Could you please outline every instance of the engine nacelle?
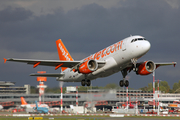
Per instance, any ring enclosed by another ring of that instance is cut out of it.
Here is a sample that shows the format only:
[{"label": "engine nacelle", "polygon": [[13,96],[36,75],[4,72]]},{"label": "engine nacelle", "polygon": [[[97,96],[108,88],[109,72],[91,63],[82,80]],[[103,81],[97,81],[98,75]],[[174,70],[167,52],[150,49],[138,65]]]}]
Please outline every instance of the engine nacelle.
[{"label": "engine nacelle", "polygon": [[139,65],[138,67],[138,71],[136,73],[140,75],[147,75],[152,73],[156,68],[156,66],[154,62],[152,61],[145,61],[145,62]]},{"label": "engine nacelle", "polygon": [[83,63],[79,66],[78,71],[80,73],[87,74],[91,73],[96,70],[97,70],[98,66],[97,62],[94,60],[89,60]]}]

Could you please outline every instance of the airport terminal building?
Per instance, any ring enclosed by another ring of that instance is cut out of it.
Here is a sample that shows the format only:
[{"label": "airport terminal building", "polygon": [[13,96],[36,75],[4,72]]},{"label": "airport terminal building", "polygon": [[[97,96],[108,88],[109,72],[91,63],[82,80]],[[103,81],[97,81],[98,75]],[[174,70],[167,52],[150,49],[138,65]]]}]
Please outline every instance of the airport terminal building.
[{"label": "airport terminal building", "polygon": [[[153,92],[148,91],[136,90],[128,90],[128,94],[126,89],[112,89],[108,90],[96,89],[91,89],[87,91],[78,91],[78,95],[76,92],[76,87],[74,87],[74,91],[68,88],[65,94],[63,94],[63,108],[68,107],[71,105],[77,106],[76,105],[77,100],[79,106],[83,106],[87,104],[91,104],[92,105],[98,109],[102,109],[106,108],[110,109],[118,103],[125,102],[127,101],[127,99],[133,102],[137,100],[138,102],[138,106],[143,108],[145,103],[146,105],[148,101],[152,101],[153,99]],[[8,82],[2,82],[4,81],[0,82],[0,104],[4,106],[5,109],[11,107],[19,106],[21,103],[21,97],[24,97],[28,104],[29,103],[35,103],[35,101],[39,99],[39,94],[30,94],[30,85],[24,85],[24,87],[11,87],[16,83]],[[61,94],[53,94],[55,93],[47,94],[45,93],[42,97],[41,101],[47,104],[51,107],[61,107],[60,102]],[[180,99],[180,94],[159,93],[159,98],[160,102],[165,103],[173,103],[174,100],[179,101]],[[158,96],[157,91],[155,94],[155,99],[157,102]]]}]

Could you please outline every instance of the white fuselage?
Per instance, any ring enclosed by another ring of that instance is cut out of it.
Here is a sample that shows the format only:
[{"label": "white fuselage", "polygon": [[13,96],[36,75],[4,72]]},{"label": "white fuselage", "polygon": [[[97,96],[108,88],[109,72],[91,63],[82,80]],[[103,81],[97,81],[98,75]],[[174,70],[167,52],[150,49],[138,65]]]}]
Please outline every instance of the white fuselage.
[{"label": "white fuselage", "polygon": [[[122,70],[127,67],[128,67],[128,65],[132,63],[132,59],[137,59],[141,57],[146,54],[149,50],[151,45],[150,44],[150,43],[141,36],[132,36],[127,38],[126,38],[98,52],[82,60],[83,61],[85,61],[91,59],[97,60],[104,61],[106,62],[104,66],[102,67],[100,67],[95,71],[87,75],[87,79],[92,80],[97,79],[95,78],[105,77],[113,74]],[[57,78],[58,81],[75,82],[79,82],[83,79],[85,78],[85,74],[83,74],[76,72],[73,71],[69,68],[62,72],[65,74],[63,77]]]},{"label": "white fuselage", "polygon": [[[29,108],[33,108],[36,107],[36,104],[27,104],[25,105],[21,105],[21,107]],[[46,104],[38,104],[38,107],[43,107],[48,108],[50,107]]]}]

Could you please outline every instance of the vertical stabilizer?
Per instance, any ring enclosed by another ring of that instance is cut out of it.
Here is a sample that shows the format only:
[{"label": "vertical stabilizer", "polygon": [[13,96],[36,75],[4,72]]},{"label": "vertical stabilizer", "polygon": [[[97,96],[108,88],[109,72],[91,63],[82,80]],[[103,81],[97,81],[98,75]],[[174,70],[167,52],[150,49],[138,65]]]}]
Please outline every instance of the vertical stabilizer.
[{"label": "vertical stabilizer", "polygon": [[24,98],[25,97],[21,97],[21,105],[27,105],[27,103]]},{"label": "vertical stabilizer", "polygon": [[[72,57],[71,56],[66,48],[61,40],[62,39],[60,39],[56,41],[57,49],[59,57],[59,60],[64,61],[73,61]],[[64,67],[61,67],[61,70],[63,71],[68,68]]]}]

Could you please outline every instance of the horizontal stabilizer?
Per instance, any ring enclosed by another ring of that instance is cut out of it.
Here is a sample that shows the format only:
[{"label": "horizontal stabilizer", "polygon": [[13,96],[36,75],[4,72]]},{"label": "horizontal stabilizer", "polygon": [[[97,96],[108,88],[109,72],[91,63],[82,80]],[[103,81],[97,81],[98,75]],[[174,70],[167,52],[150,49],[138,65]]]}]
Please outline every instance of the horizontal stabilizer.
[{"label": "horizontal stabilizer", "polygon": [[31,76],[35,76],[48,77],[61,77],[65,75],[61,73],[46,73],[40,74],[36,73],[33,73],[29,75]]}]

